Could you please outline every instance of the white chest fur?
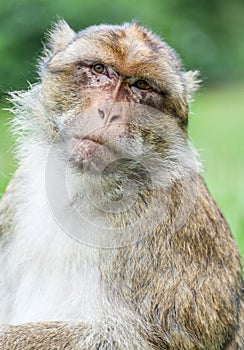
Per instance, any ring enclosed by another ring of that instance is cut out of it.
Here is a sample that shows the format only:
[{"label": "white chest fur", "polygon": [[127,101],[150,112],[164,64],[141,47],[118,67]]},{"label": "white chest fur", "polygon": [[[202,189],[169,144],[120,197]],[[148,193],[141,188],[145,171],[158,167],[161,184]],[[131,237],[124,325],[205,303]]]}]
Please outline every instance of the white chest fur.
[{"label": "white chest fur", "polygon": [[[7,275],[1,277],[4,290],[0,292],[7,314],[3,316],[2,323],[21,324],[21,323],[41,321],[72,320],[90,321],[98,319],[102,312],[102,295],[98,259],[98,249],[87,246],[75,240],[65,233],[52,215],[47,200],[45,190],[45,169],[39,165],[37,170],[34,163],[29,170],[30,177],[26,182],[26,188],[21,192],[28,200],[24,202],[18,213],[17,228],[12,241],[7,248],[8,251],[4,260]],[[56,203],[64,209],[67,203],[60,203]],[[9,302],[10,306],[6,307]]]},{"label": "white chest fur", "polygon": [[[38,255],[31,252],[25,252],[25,259],[16,261],[19,265],[17,269],[19,275],[15,277],[14,296],[10,323],[15,324],[36,321],[71,320],[77,320],[90,321],[97,318],[100,309],[101,297],[99,273],[96,252],[91,248],[79,246],[75,247],[73,242],[68,242],[72,239],[66,237],[61,239],[57,235],[40,248],[42,248]],[[10,275],[16,273],[10,268]],[[17,241],[13,253],[19,245]]]}]

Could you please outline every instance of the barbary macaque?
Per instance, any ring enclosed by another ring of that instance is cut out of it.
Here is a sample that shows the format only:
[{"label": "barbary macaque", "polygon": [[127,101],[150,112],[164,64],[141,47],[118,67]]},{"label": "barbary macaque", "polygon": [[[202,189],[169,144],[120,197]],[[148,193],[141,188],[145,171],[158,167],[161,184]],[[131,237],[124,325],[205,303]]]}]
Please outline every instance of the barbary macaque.
[{"label": "barbary macaque", "polygon": [[0,350],[103,349],[239,350],[244,348],[243,305],[243,287],[240,255],[225,220],[208,191],[201,176],[201,165],[187,134],[188,104],[198,84],[198,72],[185,72],[175,51],[147,29],[133,22],[119,26],[107,25],[93,26],[76,33],[62,20],[52,30],[39,66],[40,80],[27,91],[12,93],[14,118],[12,125],[18,141],[16,154],[19,161],[19,167],[0,203],[0,256],[1,262],[0,285]]}]

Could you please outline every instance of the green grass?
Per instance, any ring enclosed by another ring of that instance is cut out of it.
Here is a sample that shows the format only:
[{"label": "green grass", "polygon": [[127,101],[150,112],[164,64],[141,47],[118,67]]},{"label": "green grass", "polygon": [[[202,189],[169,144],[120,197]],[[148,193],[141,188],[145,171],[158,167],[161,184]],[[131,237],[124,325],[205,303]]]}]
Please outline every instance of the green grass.
[{"label": "green grass", "polygon": [[[204,167],[204,177],[212,194],[225,216],[231,228],[243,257],[244,257],[244,188],[243,184],[244,176],[244,140],[243,136],[244,128],[244,110],[243,106],[244,92],[244,85],[240,86],[231,86],[212,89],[202,89],[197,95],[194,102],[191,107],[192,113],[189,120],[189,135],[194,144],[199,151]],[[11,153],[11,148],[13,143],[13,139],[7,129],[6,123],[9,117],[8,112],[0,111],[0,194],[4,191],[10,176],[14,170],[15,166]]]}]

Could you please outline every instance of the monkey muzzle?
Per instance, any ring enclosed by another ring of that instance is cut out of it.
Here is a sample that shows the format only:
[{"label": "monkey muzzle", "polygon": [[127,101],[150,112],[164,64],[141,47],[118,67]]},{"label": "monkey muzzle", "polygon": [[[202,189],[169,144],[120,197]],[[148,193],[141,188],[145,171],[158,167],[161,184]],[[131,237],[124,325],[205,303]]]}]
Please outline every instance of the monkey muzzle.
[{"label": "monkey muzzle", "polygon": [[100,134],[101,135],[87,135],[83,138],[75,137],[72,138],[70,150],[70,161],[75,167],[84,172],[92,172],[93,174],[98,171],[101,172],[107,166],[112,162],[121,158],[130,156],[125,152],[123,145],[126,141],[119,136],[108,139],[108,137]]}]

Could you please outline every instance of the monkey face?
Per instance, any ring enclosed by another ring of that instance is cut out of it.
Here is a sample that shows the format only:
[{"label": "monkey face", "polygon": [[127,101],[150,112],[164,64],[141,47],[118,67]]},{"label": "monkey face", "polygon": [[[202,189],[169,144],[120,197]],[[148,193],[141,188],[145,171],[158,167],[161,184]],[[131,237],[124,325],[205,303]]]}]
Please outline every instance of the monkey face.
[{"label": "monkey face", "polygon": [[58,130],[63,136],[68,146],[71,158],[74,164],[81,167],[89,163],[97,163],[94,158],[99,159],[100,164],[106,159],[106,164],[115,157],[130,158],[134,156],[140,157],[154,151],[161,157],[168,157],[167,151],[176,147],[177,143],[181,146],[186,143],[187,105],[187,98],[190,92],[189,81],[193,79],[193,74],[181,72],[181,64],[175,52],[167,45],[149,31],[135,24],[126,24],[122,26],[105,26],[91,27],[76,34],[64,24],[52,33],[51,48],[42,70],[42,86],[44,98],[51,117],[55,118],[55,124]]}]

